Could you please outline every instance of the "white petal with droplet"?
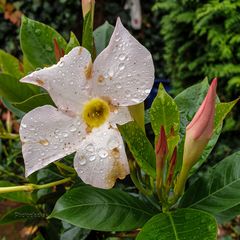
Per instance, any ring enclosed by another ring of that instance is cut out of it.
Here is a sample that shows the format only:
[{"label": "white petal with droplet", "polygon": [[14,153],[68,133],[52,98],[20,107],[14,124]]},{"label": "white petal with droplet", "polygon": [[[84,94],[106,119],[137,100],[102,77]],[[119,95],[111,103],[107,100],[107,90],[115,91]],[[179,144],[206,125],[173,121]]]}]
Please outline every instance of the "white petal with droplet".
[{"label": "white petal with droplet", "polygon": [[[113,187],[117,178],[123,179],[129,172],[129,168],[122,138],[118,130],[113,128],[109,129],[107,124],[95,129],[83,140],[81,145],[75,156],[74,161],[74,166],[78,174],[82,180],[86,183],[96,187],[103,188],[107,189]],[[94,147],[94,152],[89,152],[88,147],[91,143]]]},{"label": "white petal with droplet", "polygon": [[[25,165],[25,173],[27,177],[32,173],[44,167],[50,163],[74,152],[78,149],[85,134],[86,125],[83,122],[80,126],[76,123],[80,120],[69,116],[58,110],[52,106],[42,106],[44,107],[39,107],[26,114],[23,118],[21,122],[20,132],[20,137],[23,144],[22,149]],[[73,125],[76,129],[76,131],[71,131]],[[30,129],[35,129],[34,131]],[[34,121],[31,119],[35,119]]]},{"label": "white petal with droplet", "polygon": [[[59,109],[65,110],[76,113],[81,111],[82,104],[88,99],[89,95],[89,91],[91,82],[86,77],[86,70],[91,64],[91,55],[85,48],[77,47],[73,49],[66,55],[56,64],[50,67],[39,70],[34,72],[20,80],[21,82],[25,82],[37,85],[42,87],[46,89]],[[90,73],[91,67],[88,74]]]},{"label": "white petal with droplet", "polygon": [[[114,105],[127,106],[134,105],[145,100],[149,93],[153,85],[154,79],[154,67],[152,58],[150,52],[137,41],[124,27],[119,19],[118,19],[108,47],[103,50],[96,59],[94,63],[93,70],[94,85],[93,86],[95,95],[102,96],[108,96],[111,98]],[[104,78],[105,84],[100,83],[98,82],[99,76],[109,76]]]}]

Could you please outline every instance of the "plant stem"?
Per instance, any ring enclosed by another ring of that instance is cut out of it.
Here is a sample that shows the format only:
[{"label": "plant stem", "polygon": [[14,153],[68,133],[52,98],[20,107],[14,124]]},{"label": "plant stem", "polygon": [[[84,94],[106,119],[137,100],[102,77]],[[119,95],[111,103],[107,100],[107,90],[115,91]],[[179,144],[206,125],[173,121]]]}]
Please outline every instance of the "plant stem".
[{"label": "plant stem", "polygon": [[60,162],[57,161],[53,163],[55,164],[55,165],[60,168],[72,173],[75,173],[75,170],[71,167],[64,164]]},{"label": "plant stem", "polygon": [[28,191],[30,192],[34,190],[42,189],[51,187],[66,183],[67,182],[71,181],[71,177],[67,178],[53,182],[45,184],[40,185],[34,184],[28,184],[21,186],[4,187],[0,187],[0,194],[2,193],[6,193],[22,191]]}]

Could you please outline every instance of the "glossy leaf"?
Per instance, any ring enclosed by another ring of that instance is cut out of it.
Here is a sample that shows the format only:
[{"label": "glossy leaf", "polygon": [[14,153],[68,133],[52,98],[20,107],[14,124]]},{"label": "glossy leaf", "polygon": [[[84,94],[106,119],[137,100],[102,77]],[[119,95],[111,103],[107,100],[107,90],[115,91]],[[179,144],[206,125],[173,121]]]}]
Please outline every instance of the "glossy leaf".
[{"label": "glossy leaf", "polygon": [[43,217],[41,213],[35,207],[28,205],[26,206],[22,206],[14,209],[6,213],[0,220],[0,224],[7,224],[12,223],[18,221],[25,221],[27,220],[32,221]]},{"label": "glossy leaf", "polygon": [[96,54],[99,55],[99,54],[102,50],[106,48],[109,42],[111,37],[114,30],[114,27],[106,21],[105,22],[105,23],[97,28],[93,33],[94,37],[94,39],[96,50]]},{"label": "glossy leaf", "polygon": [[35,94],[31,87],[29,87],[29,84],[26,84],[20,83],[18,79],[10,75],[2,73],[1,75],[0,73],[0,96],[6,99],[11,102],[20,102],[34,95]]},{"label": "glossy leaf", "polygon": [[138,124],[135,122],[129,122],[123,125],[118,125],[118,128],[122,136],[126,142],[133,156],[137,162],[141,169],[154,178],[156,177],[155,168],[156,163],[154,150],[151,144],[147,138],[145,134]]},{"label": "glossy leaf", "polygon": [[161,213],[156,215],[152,218],[146,223],[141,231],[138,235],[136,239],[139,240],[193,240],[205,240],[203,239],[211,240],[215,240],[217,236],[217,226],[216,221],[213,216],[207,213],[201,211],[190,209],[178,209],[177,211],[166,213]]},{"label": "glossy leaf", "polygon": [[21,71],[21,67],[20,63],[17,58],[16,58],[10,54],[1,50],[0,51],[0,70],[2,73],[6,73],[15,77],[18,79],[19,79],[23,76],[23,72]]},{"label": "glossy leaf", "polygon": [[83,28],[82,42],[82,46],[88,50],[92,55],[93,53],[93,32],[92,11],[90,11],[85,15],[84,19]]},{"label": "glossy leaf", "polygon": [[217,218],[218,223],[222,224],[223,223],[229,222],[238,215],[240,214],[240,204],[237,205],[225,211],[221,212],[217,214],[215,214],[216,220]]},{"label": "glossy leaf", "polygon": [[20,119],[25,115],[25,113],[14,107],[13,106],[9,101],[3,98],[0,98],[5,107],[11,111],[14,115]]},{"label": "glossy leaf", "polygon": [[66,49],[65,54],[66,54],[71,51],[74,47],[76,47],[80,45],[78,40],[74,33],[72,32],[71,31],[70,38],[70,39],[66,47]]},{"label": "glossy leaf", "polygon": [[138,228],[144,225],[144,223],[154,215],[154,211],[146,204],[137,198],[130,195],[120,190],[116,189],[107,190],[95,188],[88,186],[82,186],[70,190],[63,195],[57,202],[50,216],[67,222],[79,227],[84,228],[103,231],[126,231]]},{"label": "glossy leaf", "polygon": [[39,22],[35,21],[23,16],[22,21],[20,33],[20,37],[21,47],[24,55],[34,68],[45,67],[56,63],[54,51],[54,39],[56,39],[58,44],[60,48],[65,49],[67,44],[63,37],[59,33],[49,26]]},{"label": "glossy leaf", "polygon": [[167,93],[164,88],[162,84],[160,84],[158,92],[158,94],[154,100],[151,107],[150,114],[151,124],[154,132],[157,137],[159,135],[161,126],[164,126],[166,133],[166,135],[169,135],[172,127],[174,130],[174,135],[177,135],[179,130],[180,125],[179,120],[179,113],[178,108],[174,100]]},{"label": "glossy leaf", "polygon": [[144,132],[145,132],[144,115],[144,104],[143,102],[135,105],[133,105],[128,107],[130,113],[132,117],[137,124],[141,127]]},{"label": "glossy leaf", "polygon": [[41,93],[33,96],[27,99],[22,102],[20,102],[13,104],[13,106],[20,110],[24,112],[28,112],[37,107],[45,105],[53,105],[54,107],[54,104],[49,94],[45,93]]},{"label": "glossy leaf", "polygon": [[[30,203],[32,201],[31,198],[31,194],[28,192],[13,192],[9,193],[1,193],[0,196],[2,198],[11,200],[17,202],[26,203]],[[7,181],[0,181],[0,187],[6,187],[15,186],[15,185]]]},{"label": "glossy leaf", "polygon": [[203,174],[200,178],[189,187],[183,196],[180,203],[180,207],[188,207],[203,210],[213,214],[217,214],[232,208],[240,203],[240,166],[239,162],[240,158],[240,152],[236,152],[223,160],[216,165],[207,172]]}]

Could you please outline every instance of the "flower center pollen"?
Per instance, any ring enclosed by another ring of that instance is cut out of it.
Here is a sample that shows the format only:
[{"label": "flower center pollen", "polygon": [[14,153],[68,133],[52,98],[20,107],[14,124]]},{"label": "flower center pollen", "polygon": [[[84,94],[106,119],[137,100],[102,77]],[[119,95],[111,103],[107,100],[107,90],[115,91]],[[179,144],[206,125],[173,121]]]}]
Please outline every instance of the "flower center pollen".
[{"label": "flower center pollen", "polygon": [[83,119],[89,127],[98,127],[102,125],[107,119],[109,115],[110,111],[110,110],[109,106],[107,102],[99,98],[93,98],[85,104],[83,108],[82,115]]}]

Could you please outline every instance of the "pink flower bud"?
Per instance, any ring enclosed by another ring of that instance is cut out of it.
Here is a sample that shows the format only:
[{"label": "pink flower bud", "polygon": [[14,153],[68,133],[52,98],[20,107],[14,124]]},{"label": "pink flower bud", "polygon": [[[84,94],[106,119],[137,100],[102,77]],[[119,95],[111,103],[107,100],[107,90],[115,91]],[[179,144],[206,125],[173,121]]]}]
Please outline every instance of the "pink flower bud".
[{"label": "pink flower bud", "polygon": [[167,141],[165,130],[163,126],[161,126],[160,133],[156,146],[155,151],[157,156],[160,156],[162,158],[166,155],[168,150]]},{"label": "pink flower bud", "polygon": [[205,98],[197,112],[192,120],[189,124],[186,129],[186,135],[184,149],[183,161],[183,165],[188,166],[189,169],[194,165],[200,156],[212,135],[213,134],[214,126],[215,105],[217,81],[216,77],[212,82],[210,86],[207,94]]},{"label": "pink flower bud", "polygon": [[87,13],[91,10],[93,11],[95,2],[95,0],[82,0],[82,7],[83,17],[85,17]]}]

